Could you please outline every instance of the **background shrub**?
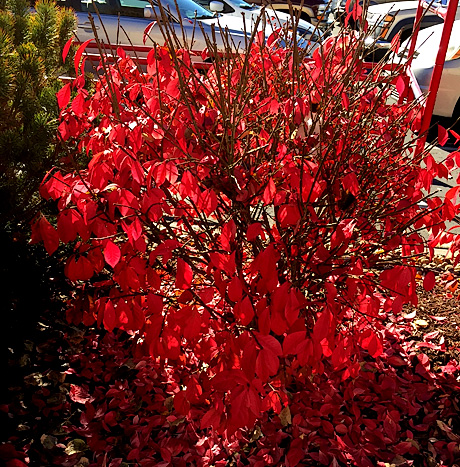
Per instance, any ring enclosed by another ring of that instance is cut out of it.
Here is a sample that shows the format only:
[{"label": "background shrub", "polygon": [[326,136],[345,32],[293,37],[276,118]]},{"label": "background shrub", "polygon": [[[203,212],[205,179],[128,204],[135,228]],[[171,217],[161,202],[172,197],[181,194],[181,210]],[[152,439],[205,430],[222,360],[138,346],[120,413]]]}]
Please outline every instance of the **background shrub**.
[{"label": "background shrub", "polygon": [[19,224],[30,221],[35,214],[39,200],[37,193],[39,184],[44,175],[58,160],[54,147],[58,109],[55,94],[62,84],[57,78],[64,70],[61,57],[64,44],[71,37],[75,24],[75,17],[70,10],[57,7],[53,2],[46,0],[37,2],[34,14],[29,10],[29,2],[21,0],[13,0],[6,3],[0,11],[0,111],[2,118],[0,125],[0,192],[2,199],[0,211],[0,218],[3,228],[16,229]]}]

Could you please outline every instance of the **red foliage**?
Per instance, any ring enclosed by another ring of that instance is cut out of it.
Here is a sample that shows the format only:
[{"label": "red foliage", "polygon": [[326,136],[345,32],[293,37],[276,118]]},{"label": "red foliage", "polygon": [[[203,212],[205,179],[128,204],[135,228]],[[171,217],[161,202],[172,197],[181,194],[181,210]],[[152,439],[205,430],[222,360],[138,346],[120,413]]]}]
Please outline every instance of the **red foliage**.
[{"label": "red foliage", "polygon": [[[306,452],[316,461],[329,466],[352,461],[358,465],[374,465],[368,459],[391,444],[397,453],[412,452],[411,440],[393,445],[400,436],[399,417],[391,411],[361,414],[355,395],[367,394],[363,411],[377,392],[396,389],[381,371],[385,365],[383,318],[399,312],[405,303],[417,304],[413,256],[424,250],[421,227],[433,228],[434,237],[457,211],[455,200],[429,199],[430,209],[424,212],[418,206],[435,175],[448,175],[448,168],[427,156],[424,168],[405,139],[418,110],[409,104],[387,102],[398,74],[384,77],[379,68],[367,71],[359,59],[359,41],[343,35],[315,51],[312,60],[299,61],[292,50],[253,44],[246,55],[220,61],[204,77],[189,67],[189,53],[159,47],[150,57],[146,75],[139,72],[127,56],[110,69],[110,80],[101,79],[91,97],[85,94],[82,76],[72,84],[77,96],[62,110],[59,133],[72,156],[84,150],[90,158],[86,170],[51,172],[44,181],[41,193],[58,202],[57,230],[42,217],[33,225],[33,241],[43,240],[50,255],[57,247],[57,237],[75,248],[64,269],[76,288],[67,313],[70,322],[103,325],[109,332],[118,327],[135,336],[138,354],[151,355],[148,371],[140,367],[136,387],[114,386],[108,408],[100,411],[87,400],[83,425],[99,424],[107,436],[115,425],[124,427],[120,412],[134,393],[159,414],[141,423],[128,421],[133,450],[128,459],[140,459],[142,448],[152,442],[164,461],[140,465],[166,465],[186,447],[181,440],[158,434],[176,423],[186,440],[203,441],[202,450],[186,464],[227,458],[213,451],[218,434],[224,434],[227,451],[249,442],[251,427],[260,424],[264,435],[251,461],[255,465],[278,464],[283,454],[283,424],[291,426],[293,440],[285,462],[295,466]],[[150,393],[153,370],[172,398],[175,414],[163,415],[166,396]],[[95,452],[111,450],[108,436],[89,440]],[[398,391],[416,391],[418,379],[401,377]],[[418,414],[421,406],[402,397],[395,402]],[[430,379],[429,370],[421,360],[418,372]],[[202,439],[195,430],[214,429]],[[346,384],[341,397],[337,399],[336,388]],[[67,103],[67,90],[60,95],[60,103]],[[425,281],[427,288],[433,284],[430,274]]]},{"label": "red foliage", "polygon": [[[199,382],[199,363],[192,355],[185,365],[166,365],[158,359],[133,355],[130,339],[125,333],[99,335],[89,332],[80,344],[72,346],[63,358],[68,365],[66,382],[57,393],[70,389],[65,403],[49,409],[50,392],[45,388],[38,390],[32,402],[43,417],[60,417],[67,420],[52,446],[26,446],[26,454],[42,465],[81,465],[80,460],[85,457],[90,466],[120,466],[122,462],[133,462],[141,466],[200,466],[251,465],[262,467],[270,465],[339,466],[352,465],[373,467],[388,464],[427,466],[432,465],[449,466],[460,460],[458,428],[460,421],[459,405],[460,383],[456,381],[460,368],[452,361],[452,373],[439,374],[432,371],[426,355],[419,354],[405,341],[404,321],[403,317],[385,325],[385,347],[378,361],[370,358],[364,350],[357,356],[362,368],[353,379],[344,382],[341,371],[334,371],[329,363],[321,375],[310,376],[300,370],[296,382],[287,391],[275,386],[260,403],[251,386],[240,387],[241,375],[236,372],[226,372],[217,376],[216,384],[225,387],[239,387],[235,403],[239,414],[254,415],[249,407],[260,404],[263,412],[253,428],[238,430],[234,436],[227,438],[206,427],[222,423],[223,401],[215,401],[210,411],[206,407],[206,385]],[[20,460],[26,456],[6,443],[0,451],[0,458],[8,459],[8,454]],[[282,350],[269,339],[266,347],[277,353]],[[68,449],[81,439],[78,449]]]}]

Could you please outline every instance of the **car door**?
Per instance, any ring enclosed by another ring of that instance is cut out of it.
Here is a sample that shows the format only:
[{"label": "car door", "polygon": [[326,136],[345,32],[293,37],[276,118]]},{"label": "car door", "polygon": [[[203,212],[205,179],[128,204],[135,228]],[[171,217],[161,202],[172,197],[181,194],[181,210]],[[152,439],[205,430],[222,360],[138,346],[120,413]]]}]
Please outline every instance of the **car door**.
[{"label": "car door", "polygon": [[[202,63],[201,53],[209,46],[205,38],[214,38],[218,51],[224,51],[224,43],[237,44],[241,51],[241,44],[245,44],[244,35],[241,31],[236,30],[221,33],[232,37],[223,40],[216,18],[211,19],[213,24],[207,24],[202,20],[190,20],[189,14],[193,16],[193,8],[201,8],[191,0],[175,0],[170,6],[162,2],[164,15],[161,15],[158,7],[153,8],[148,0],[63,0],[59,2],[75,9],[78,24],[76,34],[79,42],[84,42],[97,37],[104,52],[110,55],[116,55],[117,46],[122,46],[125,51],[133,57],[141,58],[140,65],[145,64],[145,59],[154,44],[163,45],[165,41],[163,33],[165,29],[175,34],[175,46],[187,48],[192,51],[192,62]],[[99,61],[100,51],[98,45],[94,41],[87,45],[85,52],[95,66]],[[175,7],[176,3],[187,14],[182,14],[181,23],[171,12]],[[145,36],[145,29],[150,25],[149,35]],[[166,22],[162,22],[165,14]],[[93,25],[88,15],[92,17]]]},{"label": "car door", "polygon": [[[121,0],[121,2],[113,0],[82,0],[80,3],[80,9],[77,13],[78,24],[76,34],[80,43],[97,36],[99,41],[109,48],[109,44],[114,46],[122,45],[127,51],[141,47],[153,45],[152,40],[157,43],[163,44],[164,40],[158,22],[152,27],[144,45],[144,36],[145,30],[155,18],[144,18],[144,7],[151,7],[147,1],[139,0]],[[93,27],[89,18],[90,13],[94,23]],[[175,24],[175,20],[171,17],[170,21]]]}]

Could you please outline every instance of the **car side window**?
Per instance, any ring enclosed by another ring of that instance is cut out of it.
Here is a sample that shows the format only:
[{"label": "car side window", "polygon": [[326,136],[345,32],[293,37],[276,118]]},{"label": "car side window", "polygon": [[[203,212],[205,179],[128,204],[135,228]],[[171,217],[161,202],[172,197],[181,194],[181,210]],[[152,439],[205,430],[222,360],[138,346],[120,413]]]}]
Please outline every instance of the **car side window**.
[{"label": "car side window", "polygon": [[80,0],[58,0],[57,3],[57,5],[62,7],[71,8],[76,11],[79,12],[81,12],[81,4]]},{"label": "car side window", "polygon": [[222,2],[224,6],[222,13],[231,13],[235,12],[234,8],[232,7],[224,1],[222,1]]},{"label": "car side window", "polygon": [[101,14],[117,14],[116,9],[112,6],[108,0],[81,0],[81,12],[87,12],[94,13],[98,12]]},{"label": "car side window", "polygon": [[[144,7],[153,8],[150,2],[146,0],[120,0],[120,14],[123,16],[140,17],[144,17]],[[161,17],[160,10],[155,6],[154,9],[157,14],[160,19]],[[155,19],[155,14],[152,18],[152,20]]]}]

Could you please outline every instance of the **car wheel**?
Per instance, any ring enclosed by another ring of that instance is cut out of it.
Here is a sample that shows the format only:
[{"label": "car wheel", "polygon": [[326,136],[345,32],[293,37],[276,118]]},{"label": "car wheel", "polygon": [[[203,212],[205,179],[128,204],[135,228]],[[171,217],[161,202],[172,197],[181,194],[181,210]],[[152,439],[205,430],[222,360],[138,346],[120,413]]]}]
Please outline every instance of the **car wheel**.
[{"label": "car wheel", "polygon": [[308,22],[309,23],[311,23],[311,18],[307,13],[303,12],[302,12],[300,16],[300,18]]},{"label": "car wheel", "polygon": [[412,29],[406,29],[401,32],[400,43],[402,43],[411,36],[412,32],[413,32]]},{"label": "car wheel", "polygon": [[[300,19],[302,19],[310,23],[311,23],[311,17],[306,12],[302,11],[301,11],[300,15]],[[291,13],[289,9],[281,8],[276,8],[275,11],[281,12],[285,13],[289,15]],[[298,9],[294,8],[293,10],[293,14],[296,15],[298,14]]]},{"label": "car wheel", "polygon": [[[456,114],[454,109],[453,117],[444,117],[433,115],[431,121],[431,125],[428,131],[427,138],[427,143],[434,143],[438,135],[438,125],[439,125],[446,129],[450,128],[457,133],[460,134],[460,107],[458,101],[456,108],[456,110],[458,106],[458,113]],[[456,143],[456,138],[449,133],[449,137],[444,147],[452,147],[454,146],[459,147],[459,142]]]}]

